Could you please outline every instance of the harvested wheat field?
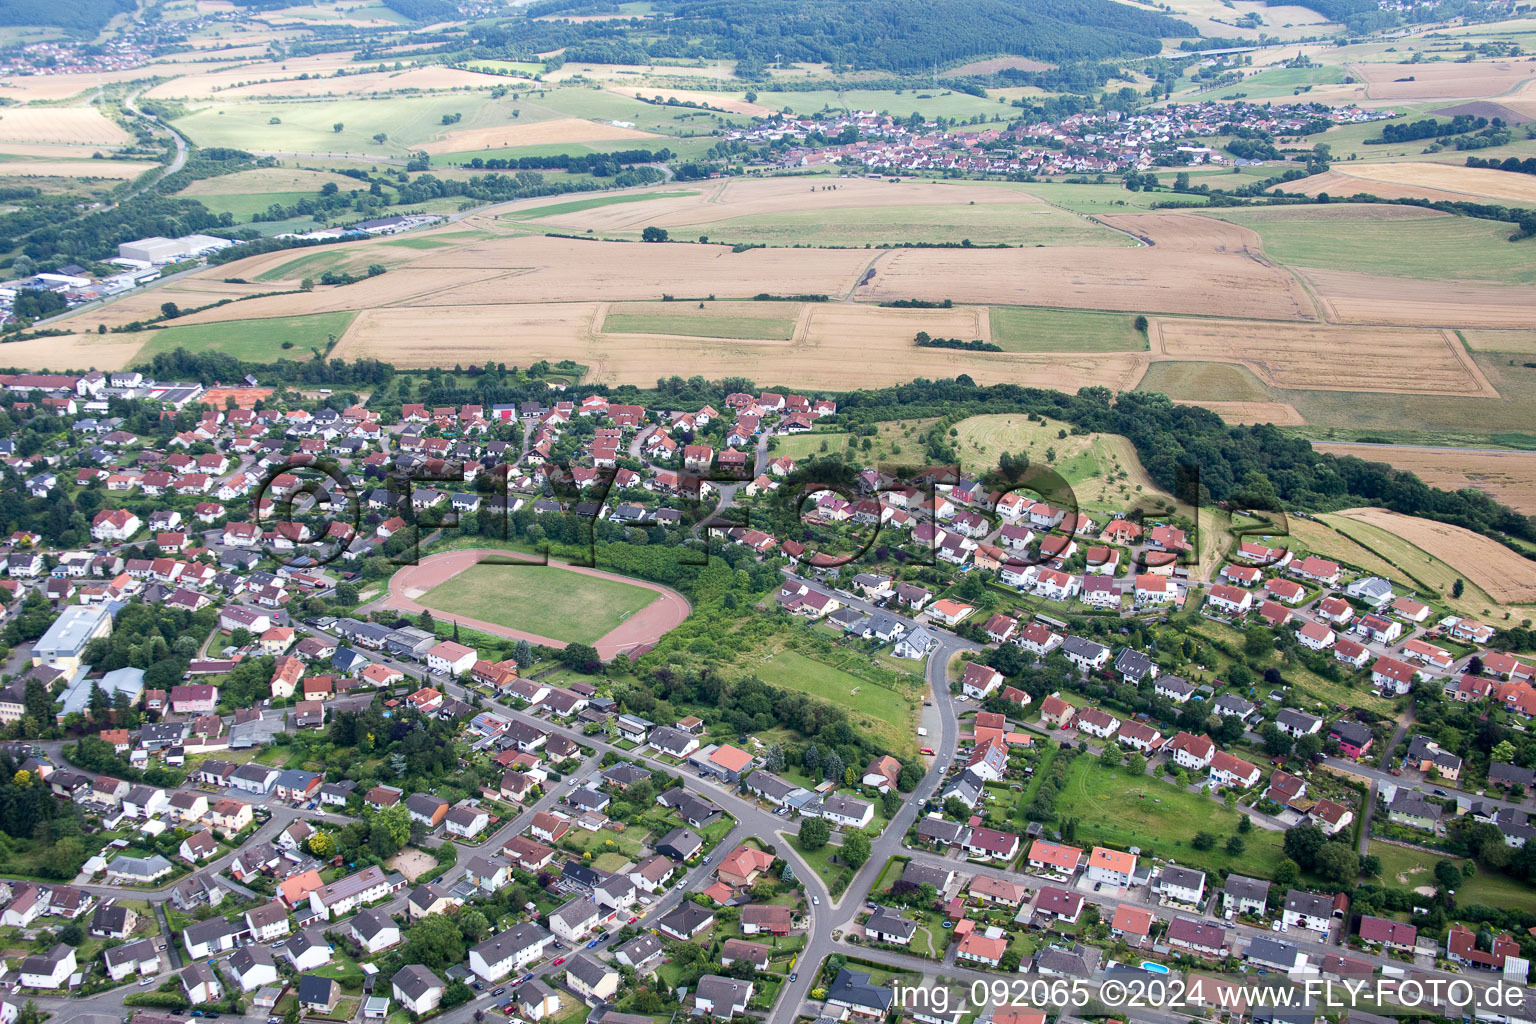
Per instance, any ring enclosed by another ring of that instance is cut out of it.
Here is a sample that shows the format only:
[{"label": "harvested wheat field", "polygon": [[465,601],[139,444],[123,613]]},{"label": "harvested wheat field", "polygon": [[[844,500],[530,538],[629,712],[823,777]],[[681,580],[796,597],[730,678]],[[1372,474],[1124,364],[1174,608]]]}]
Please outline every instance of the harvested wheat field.
[{"label": "harvested wheat field", "polygon": [[20,104],[39,102],[55,102],[95,90],[101,85],[147,77],[152,73],[142,68],[113,71],[72,74],[16,76],[0,81],[0,96]]},{"label": "harvested wheat field", "polygon": [[883,387],[921,376],[939,378],[966,372],[981,383],[1007,382],[1071,390],[1090,385],[1121,387],[1140,376],[1145,355],[1027,355],[1012,353],[974,353],[916,347],[911,338],[925,326],[945,330],[962,330],[965,324],[935,315],[959,311],[891,310],[860,306],[809,304],[791,341],[703,338],[658,334],[598,334],[595,328],[607,318],[608,303],[575,302],[450,307],[401,306],[364,310],[353,323],[333,354],[340,358],[375,357],[414,367],[496,360],[520,365],[540,359],[571,359],[588,367],[588,383],[647,385],[670,373],[721,377],[741,374],[803,387],[847,387],[853,371],[861,387]]},{"label": "harvested wheat field", "polygon": [[61,143],[79,145],[126,145],[132,140],[122,129],[94,108],[52,107],[48,108],[6,108],[0,111],[0,141],[35,143]]},{"label": "harvested wheat field", "polygon": [[[64,323],[68,328],[78,330],[95,330],[98,324],[104,324],[110,328],[124,325],[137,320],[151,319],[160,316],[162,303],[173,300],[183,309],[192,309],[225,299],[271,290],[271,286],[254,284],[230,284],[216,278],[190,276],[152,287],[132,291],[102,306],[78,312]],[[219,309],[224,311],[217,319],[230,320],[243,318],[242,304],[232,303]]]},{"label": "harvested wheat field", "polygon": [[[1310,195],[1330,189],[1312,185],[1320,178],[1339,178],[1354,184],[1337,186],[1335,194],[1348,194],[1364,191],[1386,198],[1409,198],[1494,199],[1536,204],[1536,176],[1490,169],[1424,162],[1402,162],[1358,165],[1339,165],[1338,169],[1282,186],[1288,191],[1300,191]],[[1393,190],[1406,190],[1411,195],[1385,194],[1377,188],[1378,184]]]},{"label": "harvested wheat field", "polygon": [[1349,328],[1318,324],[1250,323],[1216,320],[1174,320],[1159,318],[1153,322],[1150,337],[1154,358],[1238,363],[1250,369],[1268,386],[1288,389],[1362,391],[1411,394],[1438,394],[1494,398],[1499,395],[1450,331],[1385,328]]},{"label": "harvested wheat field", "polygon": [[1503,329],[1528,329],[1536,320],[1536,288],[1488,284],[1416,280],[1345,271],[1309,268],[1297,270],[1310,283],[1327,320],[1338,323]]},{"label": "harvested wheat field", "polygon": [[739,95],[655,87],[612,86],[609,91],[628,98],[652,100],[659,96],[666,100],[673,100],[703,104],[715,109],[748,116],[766,118],[776,113],[775,109],[756,103],[748,102]]},{"label": "harvested wheat field", "polygon": [[124,335],[109,335],[104,338],[94,334],[78,334],[54,336],[0,344],[0,367],[18,370],[64,372],[68,370],[84,371],[92,368],[107,371],[126,368],[143,345],[146,336],[138,335],[124,342]]},{"label": "harvested wheat field", "polygon": [[1536,61],[1493,60],[1469,63],[1419,64],[1396,64],[1364,63],[1348,65],[1348,70],[1367,83],[1366,96],[1375,100],[1442,99],[1474,99],[1494,97],[1511,92],[1536,79]]},{"label": "harvested wheat field", "polygon": [[1110,226],[1126,231],[1155,245],[1160,252],[1185,252],[1239,254],[1262,260],[1262,245],[1259,235],[1251,229],[1238,224],[1196,214],[1178,213],[1103,214],[1098,218]]},{"label": "harvested wheat field", "polygon": [[668,294],[684,297],[750,298],[758,293],[843,295],[854,286],[871,257],[862,250],[812,250],[756,249],[735,253],[727,246],[688,244],[647,245],[643,243],[595,242],[537,236],[526,236],[479,241],[450,250],[437,250],[386,276],[404,279],[425,269],[483,270],[521,270],[514,295],[507,294],[502,283],[484,287],[473,283],[439,294],[433,301],[443,305],[484,302],[543,302],[579,299],[610,300],[652,300]]},{"label": "harvested wheat field", "polygon": [[1278,402],[1218,401],[1180,399],[1178,404],[1199,406],[1215,413],[1225,422],[1232,425],[1271,424],[1281,426],[1305,426],[1306,420],[1291,404]]},{"label": "harvested wheat field", "polygon": [[0,162],[0,177],[62,177],[86,179],[95,178],[121,180],[132,179],[160,165],[151,163],[109,160],[19,160]]},{"label": "harvested wheat field", "polygon": [[570,143],[654,139],[662,137],[651,133],[598,121],[572,117],[527,123],[507,124],[449,132],[442,138],[428,143],[420,148],[429,153],[465,152],[496,148]]},{"label": "harvested wheat field", "polygon": [[1367,461],[1384,462],[1396,468],[1414,473],[1431,486],[1452,490],[1470,488],[1482,491],[1497,500],[1528,515],[1536,515],[1536,452],[1463,449],[1391,445],[1313,442],[1317,450],[1340,456],[1353,456]]},{"label": "harvested wheat field", "polygon": [[902,250],[889,252],[875,261],[875,277],[857,290],[860,300],[879,301],[913,298],[976,304],[1022,305],[1300,320],[1316,319],[1315,307],[1305,291],[1289,273],[1241,254],[1184,251],[1159,248],[1075,248],[991,250]]},{"label": "harvested wheat field", "polygon": [[1432,201],[1451,201],[1466,200],[1464,194],[1413,185],[1397,184],[1350,175],[1338,170],[1329,171],[1275,186],[1268,191],[1277,194],[1316,196],[1325,193],[1333,197],[1350,196],[1360,193],[1368,193],[1383,199],[1422,199]]},{"label": "harvested wheat field", "polygon": [[[176,323],[207,323],[234,320],[259,319],[316,313],[363,310],[382,306],[425,303],[455,285],[465,281],[500,279],[508,276],[506,272],[492,269],[477,271],[404,269],[361,280],[349,285],[321,286],[312,291],[260,297],[183,316]],[[512,295],[503,289],[501,302],[512,301]]]},{"label": "harvested wheat field", "polygon": [[1338,515],[1375,526],[1416,547],[1453,568],[1501,604],[1536,604],[1536,564],[1492,539],[1459,527],[1375,508],[1358,508],[1341,511]]}]

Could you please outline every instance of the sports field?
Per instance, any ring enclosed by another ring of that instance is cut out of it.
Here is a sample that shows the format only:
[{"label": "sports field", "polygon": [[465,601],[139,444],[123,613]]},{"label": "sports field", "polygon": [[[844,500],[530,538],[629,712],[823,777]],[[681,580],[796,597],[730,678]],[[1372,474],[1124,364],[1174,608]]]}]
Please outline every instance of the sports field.
[{"label": "sports field", "polygon": [[897,751],[910,751],[915,744],[913,723],[916,707],[913,699],[791,650],[782,650],[766,659],[750,658],[741,663],[745,670],[768,684],[805,693],[846,709],[851,713],[850,722],[857,729],[870,729],[879,735],[882,742]]},{"label": "sports field", "polygon": [[550,566],[473,565],[420,596],[417,601],[448,619],[456,614],[566,642],[592,643],[655,599],[655,593],[633,585]]},{"label": "sports field", "polygon": [[[1240,812],[1228,808],[1207,797],[1148,776],[1135,779],[1123,771],[1104,768],[1091,755],[1081,755],[1069,767],[1057,800],[1058,817],[1078,819],[1076,845],[1107,844],[1122,848],[1139,845],[1143,858],[1160,857],[1212,872],[1225,868],[1258,878],[1270,878],[1283,857],[1281,832],[1257,828],[1243,835],[1245,851],[1237,856],[1225,852],[1225,840],[1237,833]],[[1205,851],[1194,850],[1189,841],[1201,830],[1219,838],[1215,848]]]},{"label": "sports field", "polygon": [[334,312],[299,316],[244,320],[170,327],[160,331],[146,333],[147,340],[138,354],[138,360],[145,361],[157,354],[182,348],[192,352],[218,351],[249,362],[271,362],[284,358],[305,361],[312,357],[311,349],[319,349],[323,354],[331,342],[342,336],[356,314],[351,312]]}]

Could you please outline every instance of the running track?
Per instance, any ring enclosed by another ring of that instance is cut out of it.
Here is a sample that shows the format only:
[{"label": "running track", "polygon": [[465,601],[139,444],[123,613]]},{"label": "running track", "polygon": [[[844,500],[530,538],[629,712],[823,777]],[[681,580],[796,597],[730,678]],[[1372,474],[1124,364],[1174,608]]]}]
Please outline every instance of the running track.
[{"label": "running track", "polygon": [[[607,660],[636,647],[657,642],[662,636],[682,622],[691,613],[691,606],[681,594],[664,586],[617,574],[550,560],[549,566],[572,572],[620,582],[650,590],[659,596],[594,643],[601,658]],[[396,572],[389,582],[389,598],[379,606],[417,614],[426,609],[416,598],[490,556],[506,557],[531,563],[540,561],[532,557],[500,549],[467,549],[433,555]],[[555,648],[565,648],[567,642],[455,614],[453,620],[478,631]],[[446,614],[440,609],[432,609],[435,613]]]}]

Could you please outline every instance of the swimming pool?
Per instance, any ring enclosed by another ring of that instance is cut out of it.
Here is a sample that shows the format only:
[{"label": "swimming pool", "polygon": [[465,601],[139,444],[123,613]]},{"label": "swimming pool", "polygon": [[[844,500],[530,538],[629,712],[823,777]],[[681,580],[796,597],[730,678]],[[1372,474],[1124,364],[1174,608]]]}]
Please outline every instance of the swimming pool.
[{"label": "swimming pool", "polygon": [[1170,969],[1163,965],[1149,961],[1143,961],[1140,966],[1145,970],[1153,973],[1164,974],[1170,973]]}]

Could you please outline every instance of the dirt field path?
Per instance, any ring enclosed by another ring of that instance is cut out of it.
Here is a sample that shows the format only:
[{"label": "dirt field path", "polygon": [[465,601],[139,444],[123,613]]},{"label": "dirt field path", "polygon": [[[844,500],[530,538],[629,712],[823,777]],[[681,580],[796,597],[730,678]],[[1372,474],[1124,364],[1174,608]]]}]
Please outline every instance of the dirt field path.
[{"label": "dirt field path", "polygon": [[[644,588],[658,594],[657,598],[599,639],[594,645],[602,658],[607,660],[641,646],[655,643],[691,613],[691,605],[681,594],[661,585],[605,571],[550,561],[549,566]],[[493,556],[537,564],[535,557],[498,549],[465,549],[431,556],[397,571],[389,581],[389,596],[376,606],[417,614],[427,609],[415,599],[461,572]],[[559,649],[566,647],[567,642],[488,622],[455,615],[454,620],[470,628],[493,635],[515,639]]]}]

